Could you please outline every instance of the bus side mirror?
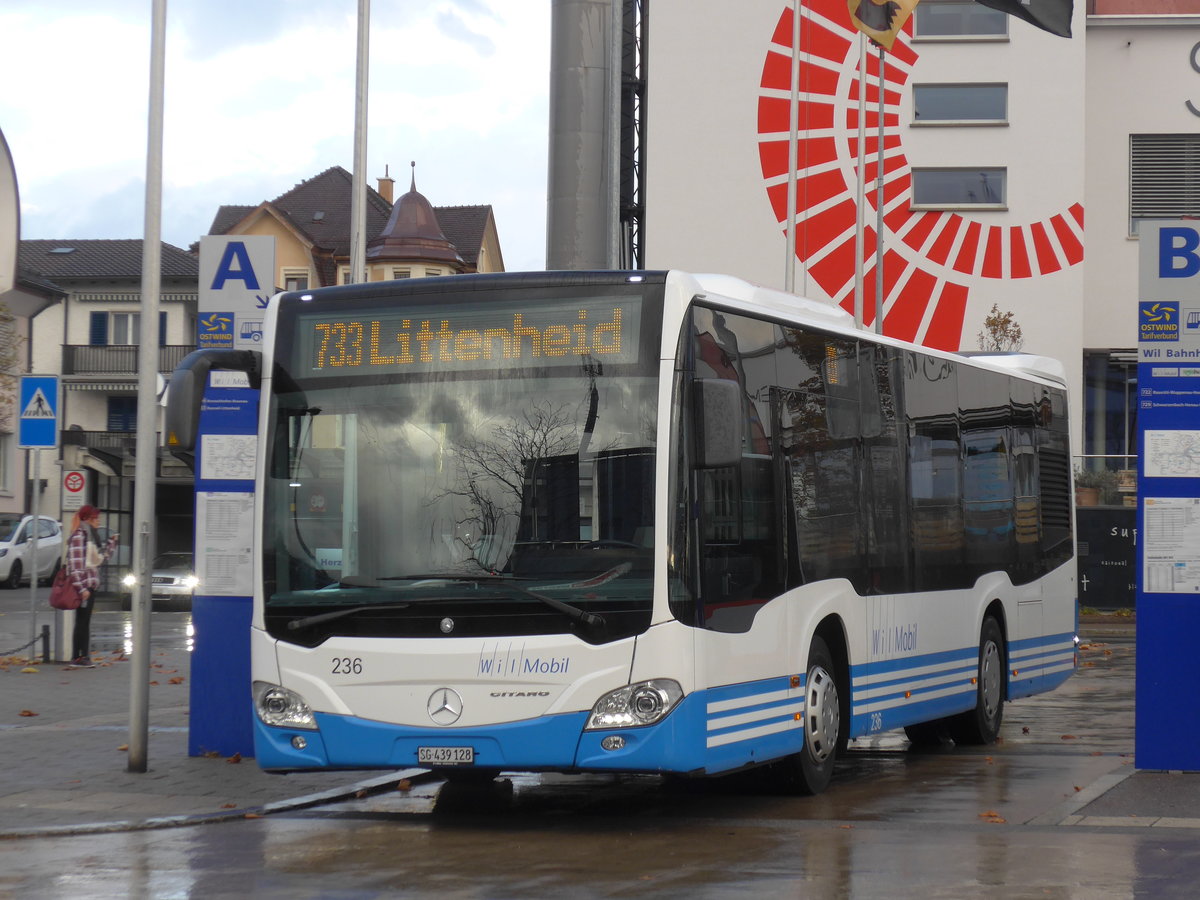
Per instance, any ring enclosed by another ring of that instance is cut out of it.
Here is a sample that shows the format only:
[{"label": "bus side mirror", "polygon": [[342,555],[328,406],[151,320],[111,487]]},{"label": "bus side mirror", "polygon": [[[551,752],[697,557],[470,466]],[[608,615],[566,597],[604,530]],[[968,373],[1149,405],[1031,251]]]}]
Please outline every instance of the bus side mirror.
[{"label": "bus side mirror", "polygon": [[259,382],[260,355],[254,351],[215,349],[197,349],[183,359],[172,374],[169,384],[165,417],[165,446],[169,451],[194,451],[198,433],[201,406],[210,370],[217,369],[247,372],[252,387],[258,388]]},{"label": "bus side mirror", "polygon": [[725,379],[697,379],[694,383],[694,409],[697,426],[697,468],[707,469],[731,466],[740,462],[742,453],[742,426],[744,418],[741,387],[737,382]]}]

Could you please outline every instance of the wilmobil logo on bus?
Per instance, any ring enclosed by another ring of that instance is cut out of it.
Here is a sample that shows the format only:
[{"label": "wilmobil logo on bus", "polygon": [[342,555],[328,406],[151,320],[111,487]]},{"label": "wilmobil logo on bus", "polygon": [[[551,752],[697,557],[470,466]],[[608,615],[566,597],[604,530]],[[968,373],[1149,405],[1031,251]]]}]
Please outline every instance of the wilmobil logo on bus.
[{"label": "wilmobil logo on bus", "polygon": [[569,656],[544,658],[540,656],[528,657],[521,655],[512,656],[504,655],[480,657],[478,672],[480,676],[497,678],[536,675],[564,675],[568,673],[571,661]]}]

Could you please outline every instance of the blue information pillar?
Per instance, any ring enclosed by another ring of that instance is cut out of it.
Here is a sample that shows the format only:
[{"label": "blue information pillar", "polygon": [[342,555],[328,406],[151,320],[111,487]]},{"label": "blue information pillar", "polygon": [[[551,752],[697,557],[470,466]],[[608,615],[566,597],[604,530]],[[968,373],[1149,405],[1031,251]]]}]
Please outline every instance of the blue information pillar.
[{"label": "blue information pillar", "polygon": [[1135,763],[1139,769],[1200,770],[1200,657],[1190,639],[1200,631],[1200,222],[1165,221],[1140,224],[1138,331],[1139,360],[1138,373],[1138,544]]},{"label": "blue information pillar", "polygon": [[200,582],[193,602],[194,648],[192,656],[189,755],[198,756],[214,752],[224,756],[253,756],[253,742],[250,652],[254,558],[254,464],[257,441],[259,395],[243,372],[211,371],[202,402],[195,463],[195,561]]}]

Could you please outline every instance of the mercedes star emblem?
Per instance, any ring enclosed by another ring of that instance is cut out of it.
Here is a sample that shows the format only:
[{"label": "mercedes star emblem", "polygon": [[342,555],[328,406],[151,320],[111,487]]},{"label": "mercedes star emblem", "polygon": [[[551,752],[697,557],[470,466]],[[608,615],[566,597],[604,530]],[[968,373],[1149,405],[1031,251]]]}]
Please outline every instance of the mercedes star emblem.
[{"label": "mercedes star emblem", "polygon": [[455,690],[443,687],[436,690],[430,695],[427,705],[427,711],[432,721],[437,724],[447,726],[456,723],[461,716],[463,709],[463,703],[461,697]]}]

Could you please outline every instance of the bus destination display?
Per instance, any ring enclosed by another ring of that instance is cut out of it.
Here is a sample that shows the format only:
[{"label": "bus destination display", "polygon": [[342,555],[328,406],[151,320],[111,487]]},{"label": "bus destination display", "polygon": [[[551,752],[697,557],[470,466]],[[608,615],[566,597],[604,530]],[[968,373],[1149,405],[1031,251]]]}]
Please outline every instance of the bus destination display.
[{"label": "bus destination display", "polygon": [[576,366],[586,357],[619,364],[637,361],[640,320],[639,301],[624,298],[520,307],[425,307],[378,313],[300,315],[299,320],[296,373],[337,375],[398,372],[465,371],[527,366]]}]

